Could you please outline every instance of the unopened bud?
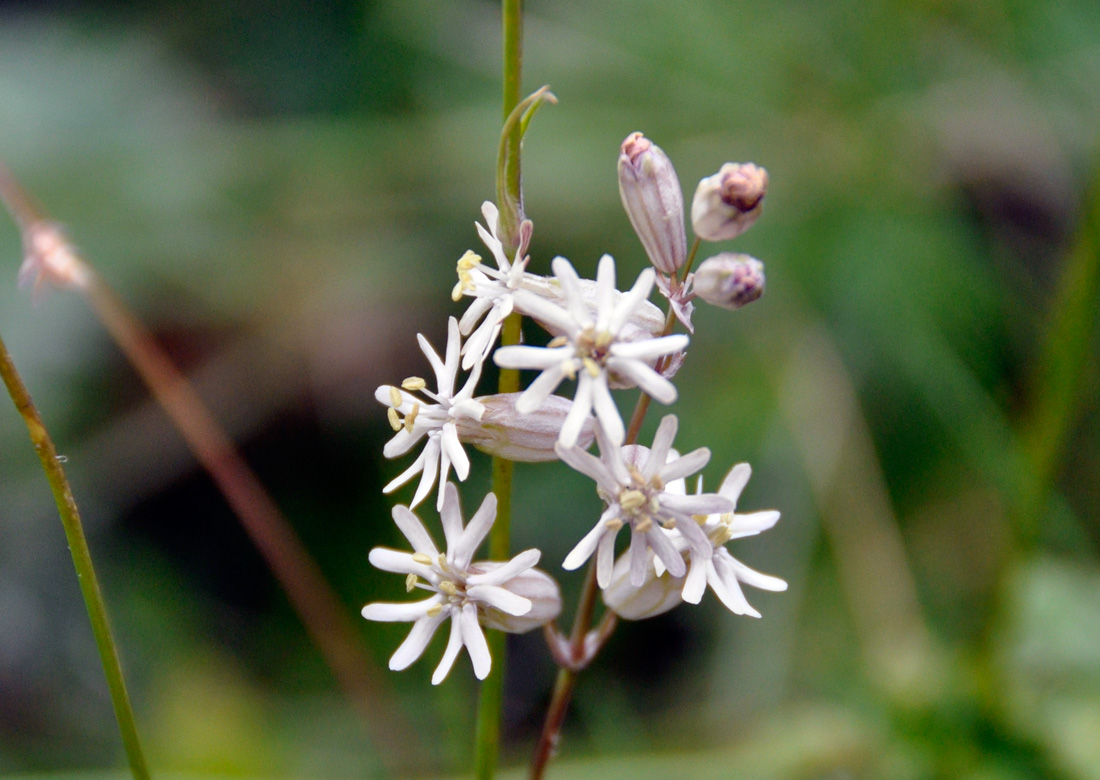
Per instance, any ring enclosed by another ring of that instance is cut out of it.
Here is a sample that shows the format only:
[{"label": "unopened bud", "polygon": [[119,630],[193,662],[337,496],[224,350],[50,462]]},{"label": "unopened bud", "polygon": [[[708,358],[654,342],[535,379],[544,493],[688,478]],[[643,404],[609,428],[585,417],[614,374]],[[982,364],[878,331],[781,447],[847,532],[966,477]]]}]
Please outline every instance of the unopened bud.
[{"label": "unopened bud", "polygon": [[752,226],[761,212],[768,185],[768,175],[764,169],[750,163],[725,163],[717,173],[700,181],[693,199],[691,214],[693,228],[697,236],[708,241],[720,241],[734,238]]},{"label": "unopened bud", "polygon": [[[530,600],[532,605],[531,609],[522,616],[512,615],[491,607],[482,609],[479,615],[479,622],[486,627],[516,634],[524,633],[544,625],[560,615],[562,603],[559,586],[551,576],[540,569],[531,568],[499,585],[514,594]],[[472,565],[471,573],[487,573],[505,564],[498,562],[479,562]]]},{"label": "unopened bud", "polygon": [[672,274],[684,265],[686,254],[686,243],[683,196],[680,184],[672,163],[664,152],[640,133],[635,131],[622,142],[618,165],[620,193],[625,210],[654,267],[666,274]]},{"label": "unopened bud", "polygon": [[637,620],[653,617],[673,609],[681,603],[684,577],[672,577],[666,570],[658,578],[653,563],[653,553],[649,550],[645,580],[641,586],[632,586],[630,580],[630,553],[624,553],[615,563],[608,586],[602,590],[602,597],[608,608],[624,619]]},{"label": "unopened bud", "polygon": [[[476,399],[486,409],[479,420],[460,418],[455,420],[460,441],[472,444],[478,449],[491,455],[518,462],[544,462],[558,459],[554,447],[573,402],[561,396],[551,395],[534,411],[528,414],[519,414],[515,408],[515,403],[521,393],[492,394]],[[595,420],[590,416],[584,423],[578,438],[578,445],[585,449],[591,445],[595,435]]]},{"label": "unopened bud", "polygon": [[694,275],[694,292],[696,296],[713,305],[732,310],[737,309],[761,297],[764,293],[765,281],[763,264],[749,255],[732,253],[721,253],[704,261]]}]

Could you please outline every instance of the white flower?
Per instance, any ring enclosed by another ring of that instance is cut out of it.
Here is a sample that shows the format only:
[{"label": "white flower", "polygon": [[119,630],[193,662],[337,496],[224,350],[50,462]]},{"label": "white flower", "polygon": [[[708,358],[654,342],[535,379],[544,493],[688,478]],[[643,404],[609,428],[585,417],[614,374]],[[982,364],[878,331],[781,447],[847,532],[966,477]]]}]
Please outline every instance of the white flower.
[{"label": "white flower", "polygon": [[[461,648],[466,646],[477,678],[484,679],[491,669],[491,656],[479,621],[488,616],[494,627],[500,627],[500,616],[524,616],[532,612],[535,599],[548,602],[547,586],[531,574],[540,574],[552,587],[555,597],[558,588],[546,574],[531,571],[541,556],[537,548],[522,552],[506,563],[471,563],[473,555],[488,533],[495,519],[497,502],[494,494],[489,493],[468,525],[464,529],[457,489],[453,483],[446,483],[441,518],[447,545],[447,554],[440,554],[424,525],[409,508],[399,505],[393,509],[393,519],[413,547],[413,554],[381,547],[371,550],[369,561],[379,569],[406,575],[406,589],[421,588],[434,594],[426,600],[404,603],[370,603],[361,612],[366,619],[387,622],[413,621],[411,632],[389,660],[389,669],[397,671],[405,669],[420,657],[440,624],[451,618],[450,637],[444,654],[432,677],[432,684],[439,684],[448,674]],[[508,586],[515,579],[534,599],[519,595]],[[557,615],[540,606],[542,623]]]},{"label": "white flower", "polygon": [[[743,463],[734,467],[723,481],[718,494],[733,504],[731,510],[697,518],[697,522],[710,542],[711,550],[701,549],[687,541],[677,544],[689,558],[690,563],[682,594],[684,601],[698,604],[708,584],[726,607],[736,614],[757,617],[762,616],[747,601],[740,587],[741,582],[769,591],[785,591],[788,585],[784,580],[755,571],[734,558],[723,545],[730,540],[755,535],[774,526],[780,517],[780,512],[772,510],[737,515],[733,510],[740,495],[751,475],[751,465]],[[664,572],[659,561],[655,561],[656,572],[659,576]]]},{"label": "white flower", "polygon": [[[421,348],[431,365],[436,377],[437,392],[427,390],[425,381],[417,377],[406,379],[399,388],[385,384],[376,390],[376,400],[390,407],[388,414],[391,425],[397,433],[384,447],[384,457],[393,458],[405,454],[426,436],[427,440],[423,450],[414,463],[383,488],[383,493],[389,493],[407,482],[418,473],[422,475],[410,507],[414,508],[428,495],[438,476],[441,487],[436,507],[441,510],[443,499],[442,485],[446,483],[452,465],[460,481],[467,479],[470,464],[456,429],[456,422],[460,420],[480,420],[484,412],[484,406],[472,398],[482,365],[478,363],[457,395],[454,390],[459,367],[461,340],[457,321],[451,316],[448,323],[448,339],[445,359],[441,360],[422,334],[417,336]],[[416,396],[417,391],[429,400]]]},{"label": "white flower", "polygon": [[625,524],[631,528],[630,563],[630,581],[636,588],[645,582],[650,559],[647,555],[649,548],[674,577],[683,576],[687,571],[685,560],[667,530],[679,529],[692,550],[708,556],[712,546],[693,516],[732,511],[734,505],[729,499],[716,494],[686,495],[684,478],[702,468],[710,459],[710,449],[700,448],[680,457],[671,447],[679,424],[675,415],[668,415],[661,420],[651,449],[631,444],[624,447],[609,441],[597,430],[602,457],[597,458],[579,448],[558,446],[558,456],[572,467],[595,480],[602,498],[608,505],[597,523],[566,557],[562,567],[568,570],[575,569],[597,553],[597,582],[602,589],[610,583],[614,559],[614,544],[617,533]]},{"label": "white flower", "polygon": [[653,398],[668,405],[677,398],[675,386],[646,363],[683,349],[689,343],[686,334],[628,341],[620,335],[634,309],[647,299],[654,283],[654,270],[648,267],[639,276],[632,289],[616,301],[614,260],[605,254],[597,267],[595,317],[584,301],[579,278],[569,261],[558,256],[551,265],[564,293],[564,308],[523,290],[516,292],[517,305],[561,334],[546,347],[510,346],[499,348],[493,356],[497,365],[507,368],[538,369],[542,372],[523,393],[515,407],[521,413],[534,412],[565,378],[577,378],[574,404],[563,425],[559,441],[565,448],[575,445],[585,419],[593,409],[602,428],[612,443],[621,444],[625,434],[623,423],[609,389],[609,372],[627,377]]},{"label": "white flower", "polygon": [[458,301],[464,294],[475,298],[463,315],[459,323],[461,333],[467,337],[463,352],[462,368],[468,370],[477,362],[484,361],[495,342],[502,323],[514,309],[514,294],[521,286],[527,276],[526,269],[529,259],[526,255],[532,233],[532,224],[528,219],[521,223],[520,244],[512,261],[507,258],[498,235],[499,212],[494,203],[487,201],[482,204],[482,212],[488,229],[475,222],[479,235],[494,257],[497,267],[493,269],[482,265],[480,256],[470,251],[466,252],[457,264],[459,280],[452,293],[453,300]]}]

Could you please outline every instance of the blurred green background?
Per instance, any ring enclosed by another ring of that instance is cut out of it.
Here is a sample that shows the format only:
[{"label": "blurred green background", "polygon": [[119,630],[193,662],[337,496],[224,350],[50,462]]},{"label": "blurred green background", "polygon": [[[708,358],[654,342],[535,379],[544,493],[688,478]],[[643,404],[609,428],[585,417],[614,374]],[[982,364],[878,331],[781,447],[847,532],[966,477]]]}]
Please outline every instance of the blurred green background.
[{"label": "blurred green background", "polygon": [[[621,629],[581,682],[552,778],[1100,778],[1100,434],[1096,326],[1099,205],[1090,199],[1100,138],[1100,9],[1093,0],[687,1],[529,0],[524,91],[549,83],[561,102],[540,112],[526,140],[525,183],[535,272],[560,253],[589,275],[603,251],[616,256],[624,286],[646,263],[619,202],[615,168],[620,140],[639,129],[671,155],[686,191],[728,159],[765,165],[772,183],[763,219],[731,246],[766,263],[768,295],[736,314],[700,306],[690,358],[679,377],[680,448],[711,447],[708,486],[743,459],[756,469],[740,508],[782,510],[776,529],[730,547],[739,560],[789,580],[787,594],[746,593],[764,619],[735,618],[714,600]],[[231,0],[221,3],[0,4],[0,157],[151,327],[235,436],[356,620],[380,693],[376,722],[408,723],[406,740],[379,741],[347,702],[242,528],[80,298],[56,292],[35,303],[14,288],[21,249],[17,228],[0,220],[0,330],[64,455],[106,591],[150,762],[157,776],[336,778],[449,774],[469,767],[475,684],[465,658],[438,689],[428,684],[443,638],[408,672],[384,670],[408,626],[367,624],[356,615],[366,601],[403,598],[400,581],[367,565],[371,546],[400,543],[380,487],[407,464],[381,458],[389,430],[373,388],[426,370],[414,333],[442,342],[457,257],[479,244],[472,224],[492,192],[499,117],[499,11],[495,3],[394,0],[319,3]],[[0,775],[102,771],[123,765],[121,746],[56,511],[17,414],[0,412]],[[518,469],[515,549],[536,545],[572,600],[581,579],[557,565],[599,510],[589,483],[559,464]],[[555,673],[538,635],[510,642],[503,763],[527,761]],[[479,455],[464,495],[468,512],[488,485],[487,460]]]}]

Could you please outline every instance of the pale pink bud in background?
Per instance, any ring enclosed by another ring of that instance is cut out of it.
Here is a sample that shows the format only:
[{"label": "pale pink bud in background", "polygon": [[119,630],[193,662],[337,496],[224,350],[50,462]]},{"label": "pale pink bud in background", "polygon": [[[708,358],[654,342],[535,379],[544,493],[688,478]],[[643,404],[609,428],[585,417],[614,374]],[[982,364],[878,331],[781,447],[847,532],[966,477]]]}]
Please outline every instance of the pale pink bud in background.
[{"label": "pale pink bud in background", "polygon": [[684,265],[686,254],[686,243],[683,196],[680,184],[672,163],[664,152],[640,133],[635,131],[622,142],[618,165],[620,193],[625,210],[654,267],[663,273],[671,275]]},{"label": "pale pink bud in background", "polygon": [[[554,447],[565,420],[573,404],[572,400],[556,395],[549,395],[536,410],[526,415],[516,412],[515,403],[522,393],[487,395],[476,400],[485,407],[480,420],[467,419],[457,420],[456,425],[460,441],[471,444],[483,452],[517,462],[541,462],[558,460]],[[590,415],[583,423],[577,443],[587,450],[594,438],[595,420]]]},{"label": "pale pink bud in background", "polygon": [[624,619],[639,620],[657,616],[674,608],[683,602],[682,593],[685,577],[674,577],[665,570],[658,578],[653,562],[654,554],[649,551],[645,580],[639,587],[630,583],[630,554],[623,554],[615,563],[608,586],[601,591],[603,599],[608,608]]},{"label": "pale pink bud in background", "polygon": [[[562,604],[559,586],[550,575],[540,569],[530,568],[500,585],[513,594],[531,600],[531,610],[522,615],[513,615],[492,607],[483,608],[479,616],[480,623],[485,627],[511,633],[520,634],[540,627],[554,619],[560,614]],[[488,573],[506,564],[499,562],[479,562],[472,565],[471,570],[477,573]]]},{"label": "pale pink bud in background", "polygon": [[759,298],[764,293],[765,283],[763,264],[749,255],[733,253],[721,253],[704,261],[694,275],[694,292],[696,296],[713,305],[729,309],[737,309]]},{"label": "pale pink bud in background", "polygon": [[768,185],[768,175],[764,169],[750,163],[725,163],[717,173],[700,181],[693,199],[691,213],[693,228],[697,236],[708,241],[720,241],[734,238],[752,226],[761,212]]}]

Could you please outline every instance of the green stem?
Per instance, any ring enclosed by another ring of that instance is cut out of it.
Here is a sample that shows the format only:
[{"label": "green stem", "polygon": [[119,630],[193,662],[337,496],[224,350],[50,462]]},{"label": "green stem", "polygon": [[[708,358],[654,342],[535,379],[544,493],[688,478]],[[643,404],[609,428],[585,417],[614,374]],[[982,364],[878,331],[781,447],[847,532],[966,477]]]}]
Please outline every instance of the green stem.
[{"label": "green stem", "polygon": [[[505,636],[502,632],[488,631],[489,650],[494,661],[493,670],[480,687],[475,740],[475,777],[479,780],[491,780],[495,773],[499,756],[504,671],[506,664]],[[500,219],[498,227],[506,255],[512,255],[518,247],[520,226],[523,216],[520,170],[520,143],[523,129],[519,122],[513,122],[505,140],[498,172],[497,188]],[[506,124],[520,102],[522,75],[522,0],[502,0],[503,78],[503,116]],[[492,489],[498,500],[497,517],[489,537],[490,559],[505,560],[509,557],[513,463],[495,456],[492,461]],[[519,344],[522,318],[514,313],[505,320],[501,338],[502,346]],[[519,371],[514,369],[501,369],[497,388],[502,394],[519,390]]]},{"label": "green stem", "polygon": [[26,424],[35,450],[43,466],[58,508],[89,617],[130,767],[135,780],[147,780],[150,776],[138,738],[135,719],[127,691],[105,607],[76,504],[54,445],[28,392],[11,359],[4,343],[0,338],[0,374],[16,407]]}]

